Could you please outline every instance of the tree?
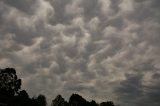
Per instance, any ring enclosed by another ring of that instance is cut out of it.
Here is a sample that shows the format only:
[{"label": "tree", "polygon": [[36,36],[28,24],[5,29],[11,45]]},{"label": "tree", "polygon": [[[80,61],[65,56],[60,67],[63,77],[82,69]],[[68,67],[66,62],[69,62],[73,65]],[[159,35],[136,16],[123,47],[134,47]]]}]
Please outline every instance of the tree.
[{"label": "tree", "polygon": [[69,106],[68,102],[66,101],[65,100],[61,95],[59,95],[53,100],[52,101],[52,105],[50,106]]},{"label": "tree", "polygon": [[81,96],[77,94],[72,94],[69,100],[69,104],[72,106],[88,106],[88,101],[87,101]]},{"label": "tree", "polygon": [[88,104],[91,106],[98,106],[98,104],[93,100]]},{"label": "tree", "polygon": [[4,69],[0,69],[0,95],[12,96],[16,96],[14,95],[18,94],[18,92],[21,87],[21,79],[18,79],[16,73],[15,69],[13,68],[8,68]]},{"label": "tree", "polygon": [[18,97],[26,99],[26,98],[30,98],[29,97],[28,93],[24,90],[22,90],[21,92],[20,90]]},{"label": "tree", "polygon": [[36,103],[37,101],[38,106],[46,106],[47,105],[46,98],[45,96],[40,94],[36,99],[35,97]]},{"label": "tree", "polygon": [[104,102],[100,103],[100,106],[115,106],[113,102],[111,101],[107,101],[109,102]]}]

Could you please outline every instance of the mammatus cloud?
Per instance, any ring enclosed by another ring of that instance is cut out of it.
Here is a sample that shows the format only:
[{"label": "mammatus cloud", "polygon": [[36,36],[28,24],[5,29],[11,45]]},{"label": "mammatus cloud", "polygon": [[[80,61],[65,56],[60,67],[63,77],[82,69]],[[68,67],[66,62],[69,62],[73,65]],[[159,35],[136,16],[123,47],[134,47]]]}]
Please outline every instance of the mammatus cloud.
[{"label": "mammatus cloud", "polygon": [[160,39],[159,32],[160,27],[159,0],[33,0],[15,0],[1,0],[0,4],[0,63],[1,67],[15,67],[23,81],[23,88],[27,90],[32,95],[40,94],[41,93],[47,95],[48,99],[53,99],[58,93],[62,94],[66,99],[72,93],[79,93],[86,98],[92,98],[99,101],[111,99],[117,103],[115,104],[134,106],[148,105],[159,106],[160,102],[158,101],[160,97],[159,86],[160,81],[159,80],[160,59],[159,55],[160,51],[159,46]]}]

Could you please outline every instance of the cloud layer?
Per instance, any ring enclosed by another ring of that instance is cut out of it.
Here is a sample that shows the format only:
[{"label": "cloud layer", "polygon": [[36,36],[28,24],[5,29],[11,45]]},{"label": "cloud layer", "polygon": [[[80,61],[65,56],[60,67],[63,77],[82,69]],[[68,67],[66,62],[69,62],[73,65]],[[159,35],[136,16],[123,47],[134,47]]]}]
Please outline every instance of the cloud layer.
[{"label": "cloud layer", "polygon": [[6,67],[15,67],[19,75],[23,81],[23,88],[27,90],[32,95],[36,95],[41,93],[47,95],[48,99],[54,98],[58,93],[62,94],[66,99],[72,93],[78,93],[88,99],[91,98],[99,101],[111,99],[120,105],[139,106],[143,105],[148,106],[160,106],[160,94],[159,90],[160,86],[160,47],[159,49],[160,43],[160,12],[160,0],[33,0],[18,0],[14,1],[8,0],[0,0],[0,6],[0,62],[1,68]]}]

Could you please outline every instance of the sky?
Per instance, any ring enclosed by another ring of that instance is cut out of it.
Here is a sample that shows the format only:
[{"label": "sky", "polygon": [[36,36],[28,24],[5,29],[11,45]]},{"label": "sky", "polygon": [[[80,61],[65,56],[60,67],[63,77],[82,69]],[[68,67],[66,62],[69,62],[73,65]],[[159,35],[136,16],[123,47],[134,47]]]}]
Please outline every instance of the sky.
[{"label": "sky", "polygon": [[41,94],[46,95],[47,99],[50,100],[54,99],[59,93],[67,100],[72,93],[78,93],[88,100],[95,99],[97,102],[111,100],[116,104],[122,106],[160,106],[160,45],[160,0],[0,0],[0,68],[12,67],[16,69],[18,76],[23,80],[22,89],[26,89],[30,96]]}]

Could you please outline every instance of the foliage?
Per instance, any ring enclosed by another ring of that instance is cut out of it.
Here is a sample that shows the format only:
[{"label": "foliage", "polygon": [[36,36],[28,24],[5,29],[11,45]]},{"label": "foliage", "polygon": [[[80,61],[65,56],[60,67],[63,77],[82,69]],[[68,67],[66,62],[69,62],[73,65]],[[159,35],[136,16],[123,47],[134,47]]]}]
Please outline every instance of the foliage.
[{"label": "foliage", "polygon": [[21,87],[21,79],[18,79],[16,73],[15,69],[11,68],[8,68],[4,69],[0,69],[0,93],[1,95],[14,96],[16,94],[18,94],[18,92]]}]

